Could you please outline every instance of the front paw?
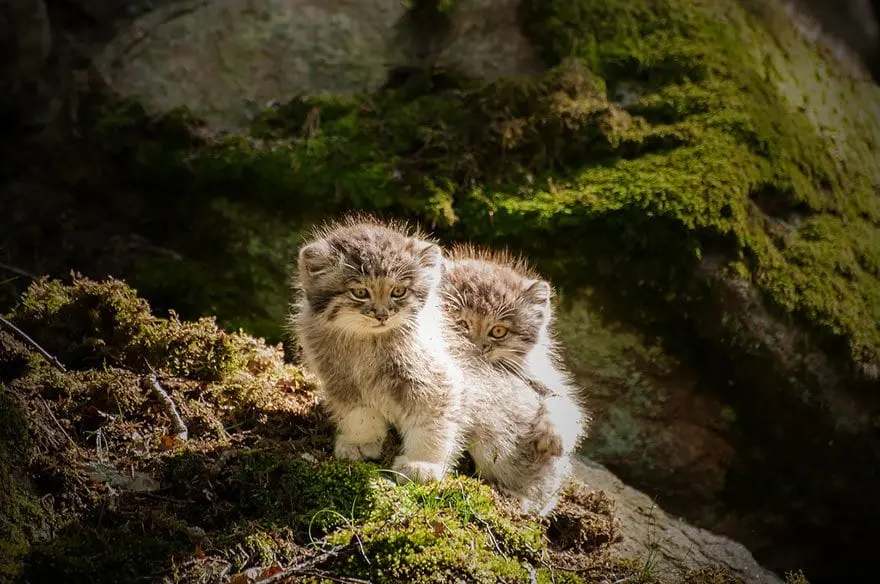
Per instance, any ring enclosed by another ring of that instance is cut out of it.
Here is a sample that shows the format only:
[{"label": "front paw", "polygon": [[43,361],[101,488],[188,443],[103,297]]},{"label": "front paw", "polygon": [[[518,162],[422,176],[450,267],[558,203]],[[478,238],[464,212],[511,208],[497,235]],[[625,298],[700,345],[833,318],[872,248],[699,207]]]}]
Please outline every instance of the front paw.
[{"label": "front paw", "polygon": [[411,460],[405,456],[399,456],[395,459],[392,469],[403,476],[399,476],[399,482],[404,483],[408,482],[423,483],[434,481],[440,481],[446,472],[441,464],[424,461]]},{"label": "front paw", "polygon": [[563,455],[563,439],[554,426],[546,417],[542,416],[537,422],[533,432],[533,446],[538,456],[544,457],[548,456],[553,457]]},{"label": "front paw", "polygon": [[377,459],[381,457],[382,442],[378,441],[364,444],[360,444],[339,438],[337,438],[334,450],[334,456],[340,460],[357,461],[368,459]]}]

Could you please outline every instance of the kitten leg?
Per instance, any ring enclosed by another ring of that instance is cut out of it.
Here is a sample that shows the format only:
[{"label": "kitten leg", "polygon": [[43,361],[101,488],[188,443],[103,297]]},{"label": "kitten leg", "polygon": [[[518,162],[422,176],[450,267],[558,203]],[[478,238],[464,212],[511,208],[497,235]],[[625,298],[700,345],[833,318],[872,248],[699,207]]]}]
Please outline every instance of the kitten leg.
[{"label": "kitten leg", "polygon": [[338,423],[338,431],[335,444],[334,457],[345,460],[379,459],[381,455],[382,446],[388,431],[387,422],[380,412],[372,408],[358,407],[344,415]]},{"label": "kitten leg", "polygon": [[459,448],[459,429],[456,423],[450,420],[423,420],[411,421],[401,430],[403,435],[403,453],[394,460],[393,469],[411,481],[421,483],[441,480],[455,461]]}]

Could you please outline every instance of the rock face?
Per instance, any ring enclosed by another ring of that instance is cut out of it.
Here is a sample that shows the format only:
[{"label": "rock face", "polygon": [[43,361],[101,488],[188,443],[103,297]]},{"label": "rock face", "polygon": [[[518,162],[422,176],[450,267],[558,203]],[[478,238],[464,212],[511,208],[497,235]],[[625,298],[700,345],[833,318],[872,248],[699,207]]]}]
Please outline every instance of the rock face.
[{"label": "rock face", "polygon": [[641,335],[602,321],[600,313],[583,300],[571,301],[564,299],[559,315],[558,334],[564,345],[567,362],[584,392],[587,404],[595,414],[589,437],[582,445],[582,452],[590,458],[612,468],[629,483],[661,494],[662,506],[679,515],[685,515],[700,525],[711,525],[719,519],[719,500],[723,498],[729,468],[736,456],[736,412],[721,394],[705,390],[698,375],[659,346],[647,343]]},{"label": "rock face", "polygon": [[[868,489],[880,460],[880,244],[876,236],[880,219],[880,91],[852,55],[828,43],[797,5],[731,0],[468,0],[419,4],[285,1],[137,4],[82,0],[61,5],[17,0],[0,9],[0,41],[5,50],[3,112],[22,126],[69,129],[37,144],[25,139],[3,144],[5,213],[0,219],[0,268],[13,274],[0,288],[19,288],[31,273],[65,274],[71,266],[93,275],[124,274],[159,305],[192,314],[217,313],[225,324],[279,338],[288,296],[286,274],[298,233],[323,216],[354,207],[416,218],[448,240],[464,239],[523,250],[563,289],[560,327],[572,365],[597,411],[597,424],[585,451],[674,512],[744,542],[764,564],[778,571],[804,566],[813,580],[854,577],[869,565],[872,549],[860,533],[880,522],[880,499]],[[208,124],[198,127],[181,112],[159,115],[172,106],[186,106]],[[282,102],[249,122],[270,99]],[[78,95],[83,88],[101,89],[105,95]]]},{"label": "rock face", "polygon": [[542,65],[517,24],[514,0],[468,0],[457,4],[446,30],[424,28],[411,21],[404,2],[397,0],[374,0],[354,3],[346,0],[279,0],[202,2],[176,2],[144,15],[125,27],[94,60],[106,82],[115,90],[138,99],[155,113],[186,104],[195,114],[219,126],[242,127],[270,101],[287,101],[298,96],[324,93],[341,94],[376,90],[386,82],[390,70],[421,65],[429,61],[481,78],[540,71]]},{"label": "rock face", "polygon": [[590,488],[601,490],[615,503],[616,516],[620,521],[622,540],[618,545],[620,556],[649,563],[653,573],[666,577],[672,577],[705,566],[722,566],[748,583],[779,584],[783,581],[772,572],[762,567],[744,546],[729,539],[692,526],[682,520],[668,516],[648,495],[626,485],[604,467],[588,460],[582,460],[574,463],[574,476]]},{"label": "rock face", "polygon": [[303,0],[263,0],[256,2],[225,0],[218,2],[178,2],[142,16],[110,42],[95,62],[108,84],[116,90],[138,98],[153,111],[162,112],[179,105],[188,104],[196,114],[218,125],[243,125],[270,100],[286,101],[298,95],[324,92],[341,93],[376,89],[386,81],[389,68],[409,64],[406,40],[395,33],[406,13],[403,3],[396,0],[373,0],[366,2]]}]

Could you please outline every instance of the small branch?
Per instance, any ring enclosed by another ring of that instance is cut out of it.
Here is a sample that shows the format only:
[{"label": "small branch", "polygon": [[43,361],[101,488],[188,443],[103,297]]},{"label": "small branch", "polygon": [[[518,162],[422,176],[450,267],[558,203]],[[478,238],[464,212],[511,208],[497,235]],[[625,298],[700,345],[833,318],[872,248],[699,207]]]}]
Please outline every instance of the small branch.
[{"label": "small branch", "polygon": [[56,416],[54,414],[51,408],[42,397],[39,397],[39,400],[46,409],[49,415],[55,424],[62,433],[76,450],[79,450],[79,446],[69,435],[60,423]]},{"label": "small branch", "polygon": [[30,337],[10,321],[1,316],[0,317],[0,324],[2,324],[14,332],[36,350],[47,360],[54,366],[62,372],[66,372],[64,365],[56,358],[50,354]]},{"label": "small branch", "polygon": [[309,572],[313,572],[315,567],[320,564],[331,558],[351,552],[354,548],[350,544],[342,546],[337,546],[314,557],[289,567],[267,578],[255,582],[254,584],[272,584],[280,582],[294,575],[300,575]]},{"label": "small branch", "polygon": [[0,269],[1,269],[20,275],[28,278],[32,280],[37,280],[38,276],[24,270],[11,265],[0,262]]},{"label": "small branch", "polygon": [[149,379],[153,393],[162,403],[167,413],[171,419],[173,430],[177,439],[184,440],[188,440],[188,430],[181,417],[173,401],[166,391],[160,385],[156,375],[153,373],[149,375]]},{"label": "small branch", "polygon": [[531,564],[525,563],[525,567],[529,574],[530,580],[530,584],[537,584],[537,574],[534,568]]}]

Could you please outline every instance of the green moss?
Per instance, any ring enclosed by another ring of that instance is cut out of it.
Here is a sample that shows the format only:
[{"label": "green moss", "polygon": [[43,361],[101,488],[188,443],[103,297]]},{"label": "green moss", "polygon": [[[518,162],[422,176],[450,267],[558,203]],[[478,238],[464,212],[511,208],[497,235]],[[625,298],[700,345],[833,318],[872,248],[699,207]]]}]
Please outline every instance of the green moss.
[{"label": "green moss", "polygon": [[284,459],[262,453],[256,453],[243,457],[238,479],[246,490],[241,494],[246,512],[273,518],[294,527],[307,530],[316,536],[343,523],[358,521],[368,514],[374,498],[368,482],[374,474],[371,466],[359,463],[347,463],[335,460],[316,464],[300,459]]},{"label": "green moss", "polygon": [[0,382],[0,581],[12,581],[17,577],[32,546],[47,535],[51,514],[41,502],[31,487],[26,474],[20,471],[27,457],[30,441],[27,419],[21,409],[21,402]]},{"label": "green moss", "polygon": [[219,330],[211,318],[183,324],[174,313],[168,320],[154,317],[145,301],[137,296],[137,292],[121,281],[112,278],[99,282],[76,276],[70,285],[46,278],[33,282],[10,317],[20,326],[25,328],[41,345],[67,365],[76,368],[106,364],[126,366],[135,371],[146,371],[151,366],[165,369],[172,374],[193,379],[220,380],[236,367],[236,337]]},{"label": "green moss", "polygon": [[331,536],[332,543],[347,543],[354,538],[362,552],[351,554],[340,567],[344,573],[378,582],[410,581],[419,582],[446,582],[462,579],[471,582],[528,581],[528,573],[521,561],[537,561],[545,547],[542,526],[525,520],[515,520],[497,508],[494,497],[485,485],[468,478],[449,478],[442,483],[427,485],[390,486],[383,481],[376,483],[377,497],[372,513],[363,524],[346,527]]},{"label": "green moss", "polygon": [[[180,452],[167,461],[164,473],[166,481],[185,498],[192,501],[202,501],[205,492],[211,493],[212,500],[205,500],[203,504],[216,506],[223,500],[236,509],[237,517],[268,525],[289,527],[302,537],[316,537],[342,524],[359,521],[369,513],[373,502],[373,494],[369,484],[375,472],[371,465],[334,461],[312,463],[293,455],[271,451],[260,450],[251,452],[245,451],[220,459],[217,454],[207,456],[193,452]],[[196,510],[189,520],[208,526],[225,523],[234,518],[227,515],[219,517]],[[210,487],[218,483],[224,484],[224,488]]]},{"label": "green moss", "polygon": [[[877,277],[869,259],[880,251],[875,233],[880,214],[871,193],[875,169],[868,164],[848,164],[845,172],[816,124],[800,109],[791,106],[764,59],[773,59],[779,69],[786,64],[771,48],[778,41],[755,15],[725,2],[698,3],[674,0],[663,2],[523,2],[525,29],[550,63],[576,55],[608,82],[610,93],[625,83],[635,84],[640,94],[629,111],[653,121],[687,126],[699,134],[699,143],[669,154],[581,170],[563,194],[545,198],[539,191],[525,206],[518,202],[510,214],[515,217],[527,212],[555,216],[566,210],[580,217],[583,225],[611,209],[638,209],[638,216],[668,217],[695,236],[673,255],[680,257],[723,237],[728,258],[746,257],[750,261],[751,277],[778,307],[813,324],[832,337],[846,340],[849,357],[866,364],[880,356],[880,329],[865,323],[876,322],[880,309]],[[852,158],[869,150],[879,130],[875,122],[860,129]],[[777,238],[779,221],[787,221],[790,214],[804,214],[806,224]],[[766,192],[773,203],[768,206],[755,199]],[[753,55],[753,46],[764,47],[768,53]],[[821,60],[815,56],[812,65],[821,69]],[[790,26],[780,25],[778,31],[791,31]],[[829,84],[838,82],[829,71]]]}]

